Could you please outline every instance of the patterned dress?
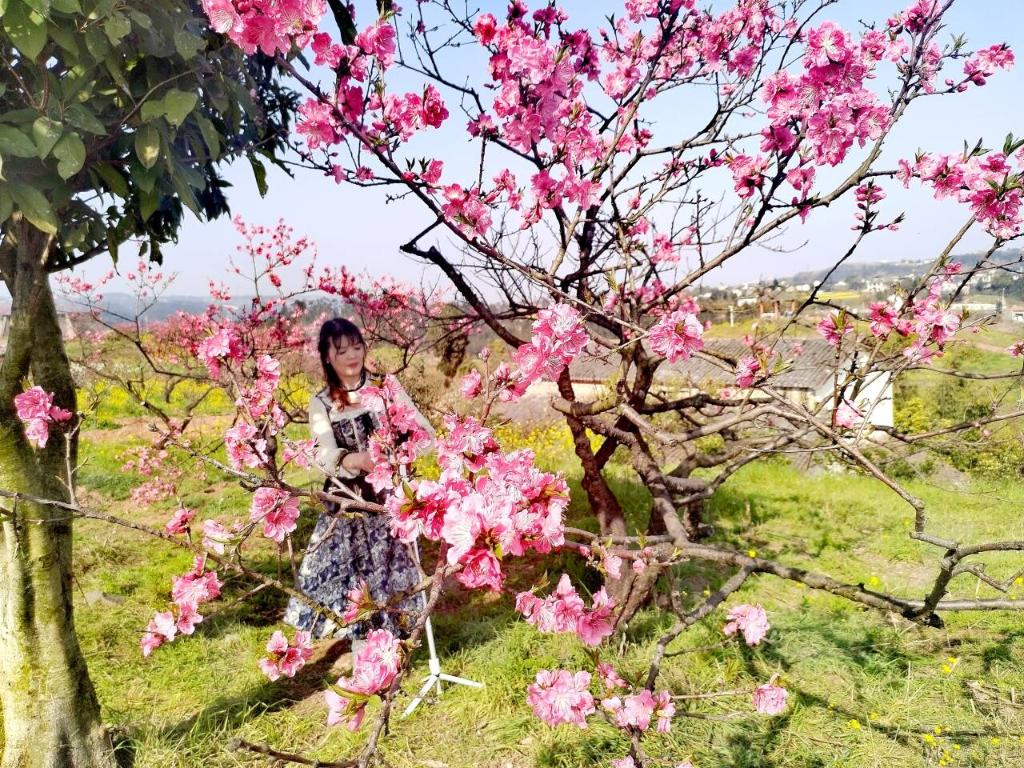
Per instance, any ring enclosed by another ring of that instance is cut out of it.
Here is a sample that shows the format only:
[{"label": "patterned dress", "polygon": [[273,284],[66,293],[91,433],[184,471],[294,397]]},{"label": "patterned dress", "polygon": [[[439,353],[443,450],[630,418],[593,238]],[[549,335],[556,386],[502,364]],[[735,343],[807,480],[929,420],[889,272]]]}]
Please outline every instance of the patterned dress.
[{"label": "patterned dress", "polygon": [[[409,547],[391,536],[386,516],[369,514],[350,517],[336,515],[337,505],[329,502],[326,511],[319,516],[298,573],[297,589],[337,613],[343,613],[347,604],[346,593],[362,581],[366,582],[375,601],[381,603],[394,594],[409,589],[420,581],[420,573],[411,556]],[[366,451],[368,438],[380,426],[376,413],[364,407],[356,406],[339,411],[325,390],[316,395],[310,409],[311,415],[323,405],[330,422],[334,445],[330,445],[330,435],[317,435],[319,457],[329,456],[331,468],[336,467],[339,453]],[[371,629],[384,628],[399,636],[406,634],[411,624],[409,620],[393,613],[379,613],[366,621],[341,627],[306,604],[291,597],[285,611],[284,622],[298,629],[310,631],[314,638],[329,637],[363,639]],[[348,487],[368,501],[382,501],[361,476],[349,477],[329,477],[323,490],[342,496],[346,494],[338,488]],[[404,611],[417,611],[421,606],[422,597],[414,595],[397,606]]]}]

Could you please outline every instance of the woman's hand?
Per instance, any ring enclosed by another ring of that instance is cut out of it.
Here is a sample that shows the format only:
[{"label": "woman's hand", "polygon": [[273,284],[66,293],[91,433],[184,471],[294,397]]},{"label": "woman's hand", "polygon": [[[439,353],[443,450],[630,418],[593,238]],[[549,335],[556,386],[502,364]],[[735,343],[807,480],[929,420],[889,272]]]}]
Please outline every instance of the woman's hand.
[{"label": "woman's hand", "polygon": [[353,452],[345,455],[342,459],[341,465],[346,471],[368,473],[374,471],[375,465],[368,452]]}]

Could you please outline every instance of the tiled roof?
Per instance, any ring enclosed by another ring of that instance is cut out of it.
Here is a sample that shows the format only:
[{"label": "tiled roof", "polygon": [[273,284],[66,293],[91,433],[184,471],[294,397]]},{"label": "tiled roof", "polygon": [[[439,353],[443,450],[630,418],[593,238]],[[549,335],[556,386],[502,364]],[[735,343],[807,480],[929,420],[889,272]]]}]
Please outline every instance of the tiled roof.
[{"label": "tiled roof", "polygon": [[[706,339],[704,350],[709,355],[727,360],[729,370],[725,370],[711,362],[697,357],[671,364],[665,362],[659,369],[659,377],[663,380],[672,379],[688,381],[693,384],[713,383],[719,385],[734,384],[734,375],[731,371],[732,363],[749,354],[749,349],[741,340]],[[836,348],[819,338],[800,339],[804,352],[794,358],[790,368],[775,375],[772,380],[778,389],[817,390],[832,380],[836,366]],[[613,357],[609,360],[584,353],[570,367],[572,378],[579,382],[603,382],[611,378],[617,369]],[[784,359],[792,358],[792,348],[797,341],[781,341],[775,347]]]}]

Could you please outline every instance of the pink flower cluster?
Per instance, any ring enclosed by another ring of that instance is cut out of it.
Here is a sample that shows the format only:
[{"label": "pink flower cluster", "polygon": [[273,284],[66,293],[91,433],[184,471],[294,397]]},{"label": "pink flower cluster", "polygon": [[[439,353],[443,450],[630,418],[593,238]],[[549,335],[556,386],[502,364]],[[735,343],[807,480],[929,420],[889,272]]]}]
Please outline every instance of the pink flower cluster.
[{"label": "pink flower cluster", "polygon": [[760,605],[741,604],[734,607],[730,610],[727,617],[728,621],[723,628],[724,635],[730,636],[740,633],[748,646],[758,645],[763,639],[770,628],[766,613]]},{"label": "pink flower cluster", "polygon": [[868,30],[857,40],[833,22],[828,21],[806,31],[802,73],[798,77],[783,69],[767,77],[761,93],[771,123],[763,132],[762,150],[786,155],[794,151],[803,133],[810,150],[800,164],[839,165],[855,142],[862,146],[869,140],[877,140],[890,123],[889,112],[863,84],[873,76],[876,64],[884,57],[895,59],[902,55],[904,41],[889,37],[880,31]]},{"label": "pink flower cluster", "polygon": [[286,535],[295,530],[297,520],[299,516],[299,505],[298,498],[281,489],[269,487],[261,487],[255,491],[250,508],[250,520],[256,523],[263,522],[263,536],[279,543],[283,542]]},{"label": "pink flower cluster", "polygon": [[215,32],[225,34],[248,54],[261,50],[272,57],[276,52],[289,53],[293,44],[303,49],[308,43],[327,7],[326,0],[203,0],[202,4]]},{"label": "pink flower cluster", "polygon": [[926,153],[919,155],[912,164],[904,159],[899,162],[900,170],[898,177],[906,187],[913,177],[931,187],[936,199],[952,198],[967,206],[989,233],[998,238],[1011,239],[1024,232],[1024,188],[1021,183],[1024,173],[1024,149],[1009,157],[1000,151],[953,155],[934,155]]},{"label": "pink flower cluster", "polygon": [[215,599],[220,596],[221,584],[215,571],[205,571],[205,556],[196,556],[192,569],[184,575],[173,577],[172,584],[172,598],[178,612],[177,619],[172,611],[158,612],[150,622],[140,641],[143,656],[148,657],[152,651],[167,642],[173,641],[178,634],[189,635],[193,634],[195,627],[204,618],[198,612],[198,608],[201,604]]},{"label": "pink flower cluster", "polygon": [[337,690],[329,690],[324,693],[329,712],[327,722],[329,726],[344,722],[349,730],[354,731],[360,727],[365,714],[365,706],[371,696],[386,692],[399,674],[403,661],[401,643],[386,630],[373,630],[368,634],[365,644],[354,657],[352,677],[340,677],[336,685]]},{"label": "pink flower cluster", "polygon": [[649,331],[649,342],[654,352],[665,357],[671,363],[688,360],[694,353],[703,349],[704,345],[703,339],[704,327],[694,312],[679,309],[662,317]]},{"label": "pink flower cluster", "polygon": [[185,508],[179,508],[165,525],[166,531],[173,535],[185,535],[188,531],[190,525],[196,514],[196,510]]},{"label": "pink flower cluster", "polygon": [[545,553],[564,542],[562,519],[568,503],[568,488],[563,478],[535,469],[533,452],[522,450],[507,454],[501,452],[490,430],[473,419],[448,416],[445,420],[446,434],[437,440],[437,456],[442,471],[437,481],[423,479],[397,485],[385,502],[393,533],[406,542],[420,536],[447,544],[447,562],[463,566],[455,577],[466,587],[499,589],[503,579],[500,558],[510,555],[520,556],[529,550]]},{"label": "pink flower cluster", "polygon": [[278,680],[281,676],[294,677],[297,672],[302,669],[313,654],[310,633],[305,631],[297,631],[295,635],[294,644],[290,643],[285,635],[280,631],[275,631],[265,647],[269,655],[259,660],[259,667],[271,682]]},{"label": "pink flower cluster", "polygon": [[531,341],[517,348],[513,356],[514,368],[511,373],[512,384],[508,397],[515,398],[521,396],[532,383],[540,380],[555,381],[564,369],[582,352],[589,340],[582,318],[575,308],[567,304],[555,304],[538,312],[538,319],[532,324]]},{"label": "pink flower cluster", "polygon": [[840,310],[829,314],[816,325],[817,332],[832,346],[838,346],[841,344],[843,337],[855,331],[853,325],[845,311]]},{"label": "pink flower cluster", "polygon": [[370,437],[368,449],[376,469],[367,475],[367,480],[378,493],[389,492],[407,476],[415,459],[431,447],[432,438],[418,418],[415,407],[396,377],[390,375],[385,378],[380,387],[366,386],[361,391],[361,397],[364,404],[378,413],[381,427]]},{"label": "pink flower cluster", "polygon": [[587,671],[572,672],[565,670],[541,670],[536,675],[535,682],[528,687],[527,701],[538,718],[549,725],[572,724],[584,729],[587,725],[586,718],[596,711],[594,699],[590,691],[591,675]]},{"label": "pink flower cluster", "polygon": [[575,633],[586,645],[595,647],[613,632],[612,615],[615,605],[603,587],[594,595],[591,608],[587,609],[583,600],[572,585],[567,574],[563,573],[554,592],[543,600],[530,592],[521,592],[516,599],[516,608],[529,623],[545,633]]},{"label": "pink flower cluster", "polygon": [[247,357],[248,349],[233,326],[220,327],[212,336],[203,340],[198,346],[196,353],[199,358],[206,366],[212,378],[216,380],[220,377],[222,364],[226,361],[241,363]]},{"label": "pink flower cluster", "polygon": [[675,707],[667,690],[656,695],[645,688],[638,693],[620,697],[616,696],[601,700],[602,708],[610,714],[615,725],[628,731],[643,732],[649,728],[652,718],[656,718],[657,722],[656,730],[660,733],[668,733],[671,729],[671,720],[675,713]]},{"label": "pink flower cluster", "polygon": [[39,448],[44,448],[48,441],[50,425],[63,423],[69,421],[73,414],[69,411],[53,405],[54,395],[47,392],[38,385],[33,387],[15,396],[14,403],[17,415],[24,425],[26,438],[34,445]]},{"label": "pink flower cluster", "polygon": [[268,461],[267,448],[267,442],[256,427],[246,422],[239,422],[224,433],[224,441],[229,463],[236,470],[261,467]]}]

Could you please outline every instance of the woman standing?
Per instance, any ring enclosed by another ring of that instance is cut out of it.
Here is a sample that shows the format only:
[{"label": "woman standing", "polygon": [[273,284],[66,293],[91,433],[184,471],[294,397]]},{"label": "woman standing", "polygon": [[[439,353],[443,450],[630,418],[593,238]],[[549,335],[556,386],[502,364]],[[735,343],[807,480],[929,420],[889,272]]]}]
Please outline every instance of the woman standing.
[{"label": "woman standing", "polygon": [[[379,416],[360,402],[360,390],[368,384],[375,384],[365,367],[366,345],[360,329],[348,320],[337,318],[325,322],[320,329],[318,348],[326,386],[311,399],[308,413],[311,432],[316,442],[316,462],[327,475],[324,491],[344,498],[347,489],[367,501],[381,502],[364,477],[375,468],[368,452],[368,439],[380,426]],[[347,593],[365,581],[375,602],[381,604],[392,595],[412,588],[421,578],[407,546],[391,536],[385,516],[374,514],[339,515],[337,503],[328,503],[326,511],[319,516],[298,574],[297,589],[338,614],[345,612]],[[400,614],[381,612],[366,621],[341,627],[293,597],[286,608],[284,622],[299,629],[309,631],[313,637],[351,637],[354,643],[364,638],[371,629],[384,628],[399,636],[408,633]],[[402,611],[417,611],[420,602],[416,595],[397,606]],[[433,436],[433,429],[420,412],[415,410],[423,427]]]}]

